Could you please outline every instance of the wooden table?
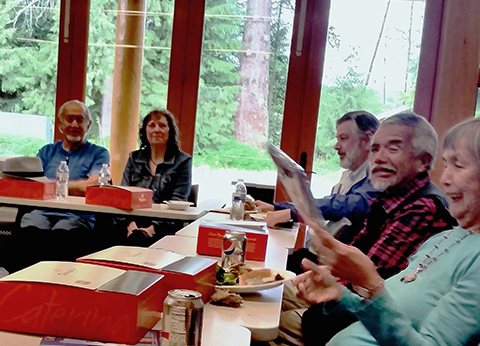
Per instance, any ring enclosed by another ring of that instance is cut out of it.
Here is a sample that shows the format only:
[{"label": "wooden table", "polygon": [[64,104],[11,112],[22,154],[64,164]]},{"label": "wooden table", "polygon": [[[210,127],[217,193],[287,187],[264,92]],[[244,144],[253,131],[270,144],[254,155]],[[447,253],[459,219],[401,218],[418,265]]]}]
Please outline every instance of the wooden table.
[{"label": "wooden table", "polygon": [[50,200],[38,200],[22,198],[4,197],[0,197],[0,205],[19,206],[28,206],[52,209],[74,211],[79,211],[91,213],[105,213],[119,215],[141,216],[162,219],[172,219],[186,221],[193,221],[199,218],[205,214],[211,209],[222,207],[225,204],[223,200],[217,199],[208,200],[202,203],[197,207],[190,207],[183,211],[170,209],[164,204],[155,204],[150,208],[127,210],[111,207],[86,204],[84,197],[79,197],[69,196],[64,200],[48,199]]},{"label": "wooden table", "polygon": [[[253,340],[262,341],[271,341],[277,337],[280,317],[283,286],[261,291],[255,294],[243,295],[245,301],[239,309],[224,307],[209,304],[205,305],[205,312],[209,319],[226,321],[249,328]],[[197,256],[196,251],[198,228],[202,221],[227,221],[229,216],[224,214],[209,213],[177,232],[176,236],[166,236],[151,246],[151,248],[160,248],[174,251],[186,256]],[[251,267],[266,267],[274,269],[285,270],[289,249],[294,247],[296,236],[296,228],[291,229],[269,229],[266,258],[265,262],[246,261]],[[214,257],[208,257],[218,259]]]}]

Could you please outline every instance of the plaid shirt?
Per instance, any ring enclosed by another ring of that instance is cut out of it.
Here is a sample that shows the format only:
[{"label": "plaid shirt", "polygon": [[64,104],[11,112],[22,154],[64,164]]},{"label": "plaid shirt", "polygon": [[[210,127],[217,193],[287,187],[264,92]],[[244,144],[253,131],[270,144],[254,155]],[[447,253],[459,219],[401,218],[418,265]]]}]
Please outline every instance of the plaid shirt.
[{"label": "plaid shirt", "polygon": [[[427,238],[441,231],[452,228],[456,221],[446,212],[440,212],[440,203],[436,204],[433,196],[421,197],[405,205],[401,204],[410,196],[430,182],[428,172],[421,173],[406,186],[394,191],[395,195],[390,195],[391,191],[387,190],[381,193],[378,197],[371,200],[371,212],[365,222],[365,226],[353,240],[350,245],[356,246],[370,257],[382,277],[387,278],[403,270],[408,265],[408,259]],[[379,224],[372,230],[371,224],[375,223]],[[379,216],[374,210],[385,213]],[[369,235],[371,241],[365,241]],[[376,236],[368,233],[379,234]]]}]

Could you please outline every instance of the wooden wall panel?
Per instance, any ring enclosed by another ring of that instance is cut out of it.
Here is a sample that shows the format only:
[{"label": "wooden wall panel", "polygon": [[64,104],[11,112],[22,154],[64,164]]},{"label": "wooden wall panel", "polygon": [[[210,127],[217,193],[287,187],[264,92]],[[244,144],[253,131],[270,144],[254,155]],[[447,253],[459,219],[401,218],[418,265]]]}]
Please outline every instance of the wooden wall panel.
[{"label": "wooden wall panel", "polygon": [[[475,104],[477,92],[480,55],[480,0],[428,0],[426,8],[424,34],[423,34],[416,93],[415,98],[414,111],[426,117],[432,124],[438,132],[440,141],[447,130],[455,124],[474,115]],[[438,184],[442,169],[442,163],[439,156],[432,174],[432,179]]]}]

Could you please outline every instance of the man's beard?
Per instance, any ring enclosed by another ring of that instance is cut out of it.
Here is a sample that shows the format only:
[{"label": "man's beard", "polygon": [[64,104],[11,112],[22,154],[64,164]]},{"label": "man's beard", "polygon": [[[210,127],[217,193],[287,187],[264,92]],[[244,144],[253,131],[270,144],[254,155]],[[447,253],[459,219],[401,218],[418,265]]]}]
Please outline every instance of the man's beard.
[{"label": "man's beard", "polygon": [[389,182],[383,182],[385,181],[380,182],[376,182],[371,179],[371,183],[373,187],[377,190],[382,191],[384,191],[390,187],[391,183]]},{"label": "man's beard", "polygon": [[67,140],[73,143],[77,143],[82,141],[82,137],[78,135],[79,136],[66,135]]},{"label": "man's beard", "polygon": [[354,150],[346,154],[342,161],[341,159],[340,162],[340,166],[345,169],[351,169],[352,165],[360,158],[362,153],[362,149],[361,148],[357,146]]}]

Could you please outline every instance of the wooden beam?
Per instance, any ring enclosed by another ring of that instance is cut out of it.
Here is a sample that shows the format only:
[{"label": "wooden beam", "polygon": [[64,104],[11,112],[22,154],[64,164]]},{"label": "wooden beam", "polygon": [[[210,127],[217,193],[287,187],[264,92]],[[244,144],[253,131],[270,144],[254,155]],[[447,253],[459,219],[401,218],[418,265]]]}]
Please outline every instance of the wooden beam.
[{"label": "wooden beam", "polygon": [[55,141],[63,138],[63,136],[58,130],[57,122],[58,110],[64,103],[70,100],[76,99],[83,102],[85,100],[88,47],[89,14],[90,0],[61,0],[60,7],[60,24],[59,37],[56,100],[56,113],[54,137]]},{"label": "wooden beam", "polygon": [[118,8],[116,32],[116,40],[113,85],[110,148],[112,181],[116,184],[120,184],[123,172],[130,152],[137,149],[138,127],[140,108],[143,53],[146,5],[146,0],[118,0]]},{"label": "wooden beam", "polygon": [[181,135],[181,148],[187,153],[192,154],[194,142],[197,102],[198,91],[200,72],[205,6],[205,0],[176,0],[174,12],[172,41],[170,61],[170,67],[168,91],[167,108],[174,114],[178,121]]},{"label": "wooden beam", "polygon": [[[286,96],[282,129],[281,149],[297,162],[303,161],[307,172],[312,172],[317,125],[323,69],[328,27],[330,0],[297,0],[296,5],[289,65]],[[275,200],[280,201],[289,200],[281,184],[277,184]]]}]

